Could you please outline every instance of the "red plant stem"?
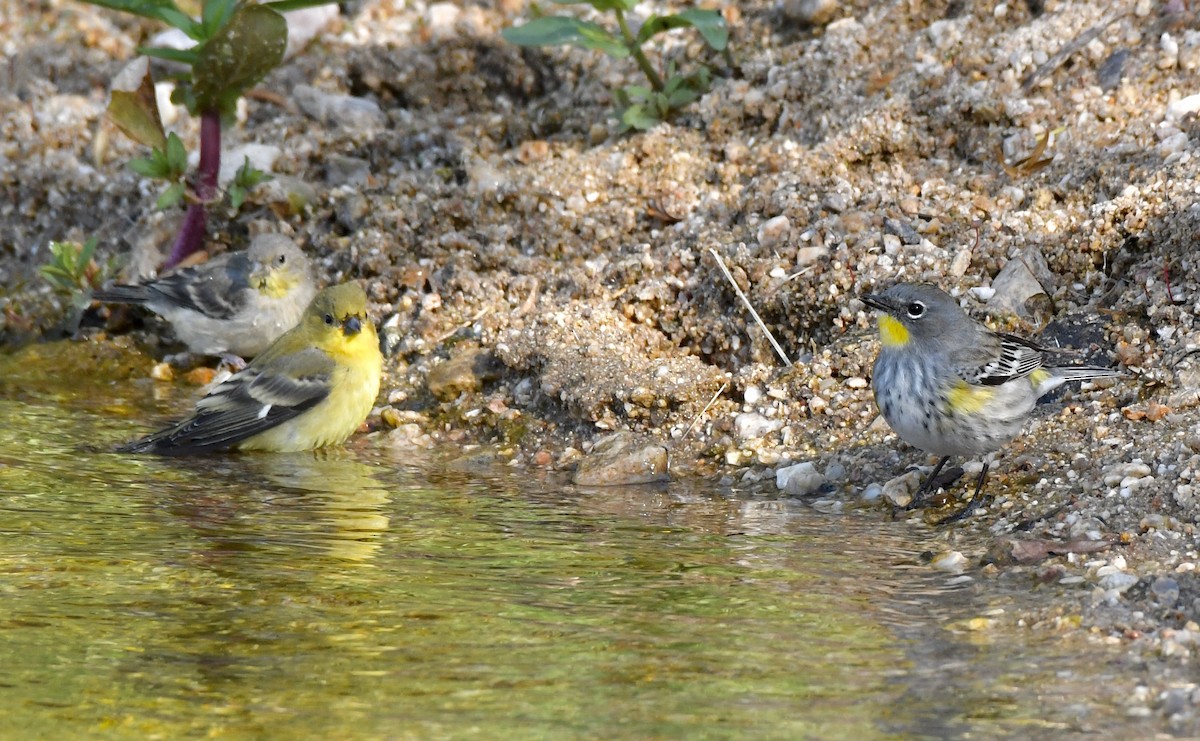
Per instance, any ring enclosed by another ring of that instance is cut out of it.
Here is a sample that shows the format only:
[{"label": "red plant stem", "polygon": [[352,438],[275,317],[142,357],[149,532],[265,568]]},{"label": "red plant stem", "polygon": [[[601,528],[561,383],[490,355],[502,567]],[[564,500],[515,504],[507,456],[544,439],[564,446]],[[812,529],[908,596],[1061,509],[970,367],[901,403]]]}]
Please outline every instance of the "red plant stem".
[{"label": "red plant stem", "polygon": [[169,270],[203,247],[206,234],[207,218],[206,205],[218,197],[218,178],[220,167],[221,125],[219,111],[212,110],[201,113],[200,156],[197,177],[194,187],[194,199],[189,203],[185,217],[164,268]]}]

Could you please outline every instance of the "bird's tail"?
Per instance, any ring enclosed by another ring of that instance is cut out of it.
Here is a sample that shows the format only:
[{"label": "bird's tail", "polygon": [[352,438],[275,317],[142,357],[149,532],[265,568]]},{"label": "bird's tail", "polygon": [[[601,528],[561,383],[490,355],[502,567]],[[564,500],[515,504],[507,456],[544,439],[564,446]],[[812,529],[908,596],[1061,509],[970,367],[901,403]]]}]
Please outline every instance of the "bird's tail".
[{"label": "bird's tail", "polygon": [[1038,396],[1045,394],[1068,382],[1092,380],[1104,378],[1129,378],[1129,374],[1116,369],[1091,366],[1065,366],[1061,367],[1043,367],[1030,376],[1036,387],[1036,392]]},{"label": "bird's tail", "polygon": [[118,284],[105,289],[100,289],[93,292],[92,296],[95,301],[110,303],[143,304],[150,300],[150,292],[145,286],[135,285],[124,285]]},{"label": "bird's tail", "polygon": [[1116,369],[1090,366],[1066,366],[1064,367],[1055,367],[1046,369],[1052,376],[1060,379],[1064,382],[1089,380],[1101,378],[1117,378],[1128,377],[1128,375]]}]

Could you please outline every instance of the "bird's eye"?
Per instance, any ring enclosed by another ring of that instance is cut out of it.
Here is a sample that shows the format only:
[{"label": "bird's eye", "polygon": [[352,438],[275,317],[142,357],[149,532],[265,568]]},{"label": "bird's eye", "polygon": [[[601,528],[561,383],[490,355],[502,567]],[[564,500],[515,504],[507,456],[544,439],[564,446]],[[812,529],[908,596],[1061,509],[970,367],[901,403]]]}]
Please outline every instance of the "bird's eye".
[{"label": "bird's eye", "polygon": [[324,315],[324,321],[326,325],[333,326],[335,320],[332,314],[328,313]]},{"label": "bird's eye", "polygon": [[286,255],[280,254],[282,255],[279,255],[277,260],[278,264],[282,265],[286,263]]},{"label": "bird's eye", "polygon": [[925,304],[919,301],[914,301],[909,304],[906,309],[908,317],[912,319],[919,319],[925,314],[926,310]]}]

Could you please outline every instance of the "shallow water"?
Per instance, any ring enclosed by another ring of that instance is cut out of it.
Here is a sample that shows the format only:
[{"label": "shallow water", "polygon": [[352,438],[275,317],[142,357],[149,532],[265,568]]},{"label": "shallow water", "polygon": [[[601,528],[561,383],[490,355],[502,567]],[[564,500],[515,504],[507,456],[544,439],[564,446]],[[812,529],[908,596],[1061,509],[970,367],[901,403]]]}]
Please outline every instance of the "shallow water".
[{"label": "shallow water", "polygon": [[53,738],[835,738],[1144,736],[1148,731],[1112,703],[1129,672],[1117,650],[1054,635],[968,629],[971,620],[1051,598],[1031,591],[1007,593],[985,578],[961,579],[933,570],[920,557],[934,533],[873,511],[822,515],[799,501],[768,499],[696,484],[586,491],[535,476],[420,466],[361,443],[324,455],[252,455],[180,460],[115,455],[110,447],[147,430],[137,421],[188,407],[191,390],[136,381],[18,377],[9,372],[0,403],[0,738]]}]

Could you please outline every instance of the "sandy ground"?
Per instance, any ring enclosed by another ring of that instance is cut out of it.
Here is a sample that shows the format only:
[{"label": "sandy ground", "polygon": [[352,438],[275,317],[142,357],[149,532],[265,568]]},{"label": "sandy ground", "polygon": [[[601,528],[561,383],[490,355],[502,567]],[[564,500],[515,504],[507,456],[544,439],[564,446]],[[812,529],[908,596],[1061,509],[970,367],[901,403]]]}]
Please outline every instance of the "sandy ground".
[{"label": "sandy ground", "polygon": [[[1153,669],[1131,680],[1130,713],[1160,715],[1167,731],[1193,732],[1200,695],[1189,667],[1199,644],[1196,522],[1200,509],[1200,334],[1194,324],[1200,298],[1193,234],[1198,229],[1200,20],[1185,2],[828,2],[823,24],[805,24],[799,2],[718,3],[732,23],[735,67],[728,70],[688,33],[671,35],[664,52],[681,65],[716,62],[715,88],[674,120],[646,133],[617,135],[609,89],[637,81],[633,63],[574,48],[519,50],[496,35],[526,12],[523,3],[429,4],[359,1],[263,83],[225,139],[228,152],[251,143],[272,146],[274,181],[255,193],[241,212],[216,215],[212,251],[241,247],[253,233],[283,230],[316,257],[324,281],[362,280],[391,350],[379,410],[369,419],[375,443],[405,449],[476,443],[514,464],[573,471],[609,433],[629,433],[638,465],[653,467],[665,451],[675,472],[774,492],[777,470],[809,461],[812,485],[791,490],[822,508],[864,507],[889,517],[879,488],[927,457],[896,439],[877,416],[869,385],[876,345],[871,314],[854,296],[898,280],[934,281],[997,326],[1077,348],[1093,362],[1119,365],[1131,379],[1054,396],[992,468],[990,506],[963,525],[930,528],[931,567],[1060,587],[1062,598],[1044,614],[1006,615],[1015,624],[1092,632],[1098,640],[1122,642]],[[155,188],[123,166],[139,149],[103,122],[109,79],[157,27],[63,0],[47,0],[30,13],[21,0],[0,0],[0,338],[12,345],[61,332],[64,303],[36,276],[50,240],[100,238],[100,256],[119,255],[133,274],[156,263],[181,215],[153,211]],[[716,250],[795,364],[785,369],[723,280],[711,251]],[[155,360],[178,349],[159,323],[134,328]],[[198,125],[181,111],[171,124],[194,147]],[[80,332],[95,337],[110,315],[93,307]]]}]

